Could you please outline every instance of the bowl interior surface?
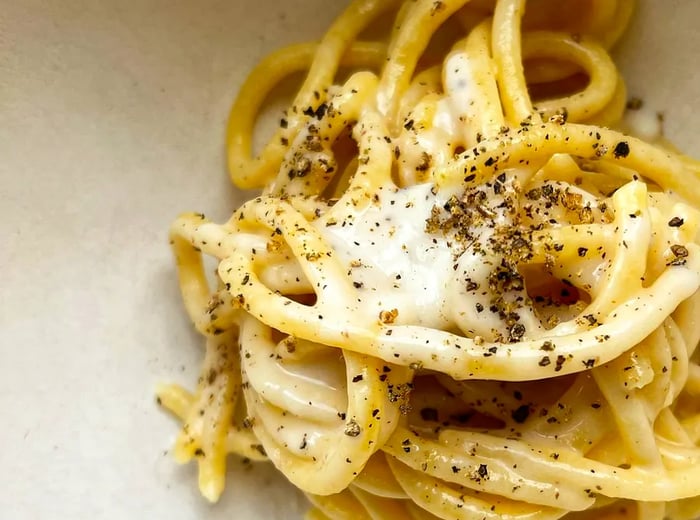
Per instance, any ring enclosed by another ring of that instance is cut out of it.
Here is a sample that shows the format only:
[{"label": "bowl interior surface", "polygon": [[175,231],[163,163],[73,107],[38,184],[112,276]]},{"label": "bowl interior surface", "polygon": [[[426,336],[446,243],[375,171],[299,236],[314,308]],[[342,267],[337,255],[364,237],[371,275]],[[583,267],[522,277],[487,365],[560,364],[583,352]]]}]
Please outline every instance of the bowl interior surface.
[{"label": "bowl interior surface", "polygon": [[[218,505],[210,506],[197,494],[195,465],[177,466],[168,452],[179,425],[154,405],[153,390],[159,380],[195,385],[203,341],[192,331],[182,309],[167,239],[168,224],[182,210],[202,211],[215,220],[224,220],[249,194],[231,188],[224,167],[224,128],[232,98],[248,71],[263,56],[281,45],[318,38],[345,3],[320,0],[293,1],[151,0],[116,2],[106,0],[0,1],[0,233],[0,272],[4,273],[0,303],[0,344],[6,357],[0,366],[0,406],[8,422],[0,432],[0,464],[6,476],[0,494],[0,510],[6,518],[63,518],[276,519],[301,519],[306,501],[267,465],[251,467],[231,458],[226,494]],[[629,32],[615,53],[628,83],[630,96],[642,98],[648,109],[663,113],[665,134],[688,153],[700,155],[700,120],[693,115],[700,106],[699,30],[700,3],[691,0],[641,1]]]}]

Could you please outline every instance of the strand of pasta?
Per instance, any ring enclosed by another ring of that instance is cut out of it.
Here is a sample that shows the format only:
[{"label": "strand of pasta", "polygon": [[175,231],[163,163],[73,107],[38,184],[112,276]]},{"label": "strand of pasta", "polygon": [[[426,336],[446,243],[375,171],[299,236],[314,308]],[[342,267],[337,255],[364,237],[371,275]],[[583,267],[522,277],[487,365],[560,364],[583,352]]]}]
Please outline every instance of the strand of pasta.
[{"label": "strand of pasta", "polygon": [[496,172],[526,164],[539,157],[563,153],[591,160],[609,160],[636,171],[665,189],[678,194],[696,207],[700,204],[700,179],[688,175],[685,166],[677,157],[640,140],[608,129],[576,124],[545,123],[524,126],[517,133],[492,141],[483,141],[478,148],[464,153],[451,165],[435,175],[437,183],[450,185],[463,182],[464,174],[473,170],[479,174],[470,182],[482,183]]},{"label": "strand of pasta", "polygon": [[353,486],[374,495],[385,498],[400,499],[406,499],[407,496],[396,480],[387,462],[383,452],[376,452],[368,461],[363,470],[353,482]]},{"label": "strand of pasta", "polygon": [[240,367],[233,347],[236,339],[234,334],[230,332],[208,339],[205,358],[197,392],[185,410],[186,397],[175,390],[163,387],[159,393],[159,398],[164,405],[183,418],[184,427],[175,444],[174,453],[177,461],[184,464],[196,456],[199,468],[199,487],[203,495],[211,501],[217,501],[223,490],[225,482],[225,459],[228,452],[229,425],[233,422],[233,414],[240,390]]},{"label": "strand of pasta", "polygon": [[[272,196],[316,195],[321,193],[335,172],[331,148],[340,134],[346,127],[359,119],[361,109],[365,106],[376,91],[377,78],[374,74],[368,72],[354,73],[339,92],[331,99],[322,117],[310,123],[304,131],[300,131],[291,144],[275,180],[269,183],[265,191]],[[310,155],[314,160],[309,160]]]},{"label": "strand of pasta", "polygon": [[534,110],[527,89],[522,61],[521,46],[521,19],[525,10],[525,0],[507,0],[497,2],[494,17],[492,33],[492,47],[493,57],[497,67],[497,78],[501,100],[505,116],[511,125],[516,126],[519,122],[530,118],[536,123],[539,119]]},{"label": "strand of pasta", "polygon": [[[233,106],[228,135],[229,167],[232,181],[240,187],[262,187],[277,170],[286,149],[282,142],[293,138],[303,120],[302,111],[308,106],[316,109],[326,94],[325,90],[332,82],[349,42],[353,41],[357,35],[375,19],[383,13],[395,6],[398,0],[355,0],[340,16],[315,48],[309,72],[292,105],[297,110],[290,113],[286,122],[287,128],[282,128],[272,139],[257,159],[250,160],[251,126],[251,115],[255,114],[267,91],[259,89],[257,82],[276,69],[281,71],[270,75],[273,80],[287,75],[292,72],[305,68],[308,62],[309,49],[294,49],[272,56],[267,62],[263,62],[257,72],[246,83]],[[348,64],[364,62],[371,66],[377,64],[378,47],[355,48],[350,54]],[[271,87],[274,83],[269,84],[264,78],[260,83]],[[244,117],[239,124],[239,110]]]},{"label": "strand of pasta", "polygon": [[[360,471],[374,451],[380,448],[397,423],[398,405],[392,403],[387,393],[387,387],[383,382],[388,380],[397,386],[407,383],[408,372],[392,365],[393,369],[370,357],[357,355],[346,351],[344,355],[347,375],[348,400],[347,411],[337,415],[338,423],[335,429],[336,434],[327,438],[317,455],[310,458],[290,453],[288,448],[278,442],[275,433],[257,422],[252,427],[260,439],[271,461],[282,470],[293,483],[313,494],[324,495],[341,492]],[[264,334],[264,325],[250,317],[245,317],[241,323],[241,344],[251,351],[259,347],[260,335]],[[245,385],[246,401],[257,409],[263,406],[262,397],[249,385]],[[299,438],[298,446],[303,446],[302,451],[313,450],[312,441]],[[326,476],[322,479],[309,478],[320,473]]]},{"label": "strand of pasta", "polygon": [[561,518],[566,512],[542,508],[524,503],[514,503],[493,495],[481,494],[463,489],[456,489],[447,485],[442,481],[414,471],[404,464],[398,458],[388,457],[389,464],[398,480],[411,499],[419,506],[429,511],[439,518],[466,520],[514,520],[539,519],[543,520]]},{"label": "strand of pasta", "polygon": [[585,121],[604,109],[614,96],[618,80],[617,72],[613,62],[603,47],[585,38],[575,38],[565,34],[540,31],[526,34],[522,39],[523,58],[527,59],[534,56],[538,58],[545,57],[575,64],[586,72],[589,78],[589,83],[583,91],[563,98],[541,101],[532,109],[541,113],[547,120],[564,107],[569,121],[574,122]]},{"label": "strand of pasta", "polygon": [[[425,472],[448,482],[454,482],[472,489],[492,489],[502,496],[527,497],[529,503],[554,505],[565,493],[571,496],[571,501],[560,499],[570,511],[590,507],[590,499],[597,494],[640,501],[655,501],[674,500],[696,496],[699,467],[693,465],[660,474],[638,468],[622,469],[597,462],[572,452],[547,445],[540,447],[532,446],[517,440],[492,438],[488,435],[469,431],[442,430],[439,442],[419,437],[404,428],[398,428],[385,447],[387,452],[412,467],[425,467]],[[482,465],[486,466],[491,479],[478,478],[478,470]],[[457,473],[452,470],[452,466],[463,469]],[[517,464],[517,471],[512,468],[513,462]]]},{"label": "strand of pasta", "polygon": [[491,37],[491,21],[487,19],[478,26],[470,33],[465,42],[465,49],[472,67],[473,82],[478,91],[474,98],[475,106],[472,116],[476,120],[474,125],[485,139],[496,137],[503,127],[505,122],[498,91],[496,76],[494,72],[494,65],[489,44]]},{"label": "strand of pasta", "polygon": [[415,0],[406,11],[404,21],[396,32],[389,49],[388,59],[382,72],[377,97],[377,102],[379,110],[389,122],[389,128],[397,127],[399,122],[395,120],[399,101],[408,87],[412,76],[418,63],[418,59],[428,44],[430,38],[440,25],[452,14],[464,5],[468,0],[445,0],[438,2],[431,0]]}]

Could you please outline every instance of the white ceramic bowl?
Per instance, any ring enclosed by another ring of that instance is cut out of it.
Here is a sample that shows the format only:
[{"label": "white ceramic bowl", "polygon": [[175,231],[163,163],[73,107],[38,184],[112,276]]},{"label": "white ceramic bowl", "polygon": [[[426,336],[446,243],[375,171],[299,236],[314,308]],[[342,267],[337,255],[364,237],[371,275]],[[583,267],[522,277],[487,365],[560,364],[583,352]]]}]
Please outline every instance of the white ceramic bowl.
[{"label": "white ceramic bowl", "polygon": [[[232,98],[247,71],[266,53],[284,44],[318,37],[344,3],[323,1],[161,0],[4,0],[0,2],[0,349],[0,408],[4,422],[0,428],[0,517],[13,519],[138,518],[180,520],[203,519],[298,519],[306,502],[267,465],[247,469],[232,459],[227,491],[219,504],[211,507],[198,495],[194,466],[178,467],[166,453],[179,427],[155,406],[152,392],[158,379],[194,384],[200,360],[201,341],[190,329],[182,309],[166,234],[171,219],[182,210],[200,210],[221,221],[244,197],[229,187],[224,167],[224,125]],[[700,154],[700,75],[698,64],[700,3],[692,0],[642,0],[630,31],[618,51],[631,94],[643,98],[648,108],[664,112],[666,134],[687,152]]]}]

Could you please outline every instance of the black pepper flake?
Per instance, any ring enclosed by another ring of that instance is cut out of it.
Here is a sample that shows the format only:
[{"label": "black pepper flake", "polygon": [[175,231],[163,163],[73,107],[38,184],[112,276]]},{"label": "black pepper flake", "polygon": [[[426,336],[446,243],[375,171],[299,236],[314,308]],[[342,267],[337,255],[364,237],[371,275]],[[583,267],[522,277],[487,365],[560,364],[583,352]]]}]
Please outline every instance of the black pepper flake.
[{"label": "black pepper flake", "polygon": [[528,405],[523,405],[512,411],[511,416],[514,421],[520,424],[524,423],[528,418],[530,413],[530,409]]},{"label": "black pepper flake", "polygon": [[675,258],[666,265],[673,266],[678,266],[686,264],[686,258],[689,254],[687,248],[682,245],[676,244],[671,246],[671,251],[675,257]]},{"label": "black pepper flake", "polygon": [[684,219],[677,217],[673,217],[668,223],[669,228],[670,227],[681,227],[684,223]]},{"label": "black pepper flake", "polygon": [[540,350],[547,351],[553,351],[555,347],[553,343],[552,342],[547,340],[546,342],[545,340],[540,348]]},{"label": "black pepper flake", "polygon": [[628,157],[630,150],[629,144],[626,141],[622,141],[617,143],[613,151],[614,156],[616,159]]},{"label": "black pepper flake", "polygon": [[257,444],[253,446],[254,449],[264,456],[267,456],[266,451],[262,445],[261,444]]},{"label": "black pepper flake", "polygon": [[561,370],[564,363],[565,363],[566,359],[563,355],[558,355],[556,361],[555,371],[557,372]]},{"label": "black pepper flake", "polygon": [[534,188],[530,190],[525,194],[528,199],[532,200],[536,200],[540,198],[541,198],[542,194],[541,190],[537,188]]},{"label": "black pepper flake", "polygon": [[451,468],[453,472],[454,474],[455,472],[455,474],[460,472],[460,468],[454,465]]},{"label": "black pepper flake", "polygon": [[431,10],[431,16],[433,16],[438,12],[444,9],[444,3],[441,1],[434,1]]},{"label": "black pepper flake", "polygon": [[588,249],[584,247],[579,247],[578,250],[578,256],[581,257],[585,257],[588,251]]},{"label": "black pepper flake", "polygon": [[423,152],[421,156],[421,162],[416,166],[416,170],[421,172],[426,171],[430,168],[432,160],[432,156],[426,152]]},{"label": "black pepper flake", "polygon": [[520,323],[515,323],[510,329],[509,334],[509,338],[510,342],[516,342],[521,340],[526,331],[525,326]]},{"label": "black pepper flake", "polygon": [[681,245],[671,245],[671,250],[673,254],[677,257],[682,258],[684,258],[688,256],[688,252],[687,248]]},{"label": "black pepper flake", "polygon": [[360,374],[358,375],[357,375],[352,378],[352,382],[355,383],[359,382],[363,380],[363,376],[364,375]]},{"label": "black pepper flake", "polygon": [[478,469],[478,473],[481,478],[487,478],[488,476],[488,468],[486,464],[480,464],[479,468]]},{"label": "black pepper flake", "polygon": [[538,364],[539,366],[544,367],[550,365],[551,361],[549,357],[550,356],[545,356],[543,357],[542,357]]},{"label": "black pepper flake", "polygon": [[597,324],[598,322],[597,318],[592,314],[588,314],[583,316],[583,318],[588,322],[590,326],[593,326]]},{"label": "black pepper flake", "polygon": [[554,114],[550,117],[549,121],[557,124],[562,125],[566,123],[569,115],[566,107],[562,107]]},{"label": "black pepper flake", "polygon": [[328,109],[328,105],[325,103],[321,103],[315,112],[315,115],[317,119],[321,119],[325,116],[326,112]]},{"label": "black pepper flake", "polygon": [[346,423],[344,434],[350,437],[355,437],[359,436],[361,432],[361,428],[357,422],[353,419]]}]

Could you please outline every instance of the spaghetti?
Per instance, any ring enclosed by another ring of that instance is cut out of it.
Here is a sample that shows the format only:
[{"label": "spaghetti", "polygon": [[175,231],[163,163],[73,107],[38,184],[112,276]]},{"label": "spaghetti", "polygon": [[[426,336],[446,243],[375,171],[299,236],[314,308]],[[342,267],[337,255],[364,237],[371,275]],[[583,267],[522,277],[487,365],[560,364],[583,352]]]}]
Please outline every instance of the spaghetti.
[{"label": "spaghetti", "polygon": [[[667,148],[615,131],[626,108],[626,87],[608,53],[631,18],[632,0],[530,0],[484,0],[353,0],[320,42],[291,46],[267,57],[250,75],[232,109],[228,131],[228,155],[232,182],[240,188],[262,188],[262,194],[240,207],[225,224],[214,224],[200,214],[182,214],[170,230],[186,312],[206,341],[203,370],[194,393],[174,385],[159,388],[159,401],[185,424],[173,450],[179,462],[198,461],[200,490],[214,502],[223,491],[227,455],[270,461],[312,501],[312,519],[693,519],[700,513],[700,366],[696,347],[700,338],[700,181],[697,163]],[[256,157],[252,155],[252,131],[266,95],[287,75],[307,70],[305,80],[271,140]],[[217,286],[208,286],[201,255],[217,258]],[[362,41],[365,30],[388,20],[383,39]]]}]

